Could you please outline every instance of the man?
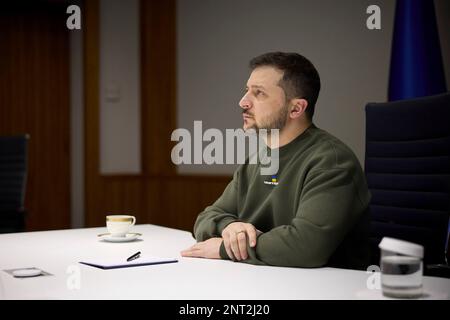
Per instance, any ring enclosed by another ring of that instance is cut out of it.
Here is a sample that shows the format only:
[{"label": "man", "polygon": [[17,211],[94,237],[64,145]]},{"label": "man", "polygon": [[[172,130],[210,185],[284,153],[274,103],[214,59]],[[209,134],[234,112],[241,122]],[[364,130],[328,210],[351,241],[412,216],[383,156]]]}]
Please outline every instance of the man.
[{"label": "man", "polygon": [[199,214],[194,227],[194,233],[198,243],[181,252],[182,256],[225,259],[255,264],[295,267],[315,267],[328,266],[363,269],[367,268],[368,258],[368,205],[370,196],[363,172],[355,155],[343,142],[315,126],[312,121],[315,105],[320,89],[320,78],[313,64],[304,57],[295,53],[274,52],[258,56],[250,61],[252,72],[248,80],[245,93],[239,104],[243,112],[243,129],[279,129],[279,169],[276,177],[260,175],[260,164],[244,164],[237,169],[232,180],[218,200]]}]

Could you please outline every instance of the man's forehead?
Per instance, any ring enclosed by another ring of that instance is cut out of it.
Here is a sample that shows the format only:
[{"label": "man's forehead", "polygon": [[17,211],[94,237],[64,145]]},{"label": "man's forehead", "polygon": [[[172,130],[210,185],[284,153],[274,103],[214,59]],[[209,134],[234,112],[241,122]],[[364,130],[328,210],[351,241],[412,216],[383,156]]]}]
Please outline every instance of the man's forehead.
[{"label": "man's forehead", "polygon": [[247,85],[249,87],[261,87],[261,86],[266,88],[272,86],[278,86],[279,81],[283,75],[283,71],[280,70],[274,67],[268,66],[261,66],[263,67],[258,67],[253,70],[248,80]]}]

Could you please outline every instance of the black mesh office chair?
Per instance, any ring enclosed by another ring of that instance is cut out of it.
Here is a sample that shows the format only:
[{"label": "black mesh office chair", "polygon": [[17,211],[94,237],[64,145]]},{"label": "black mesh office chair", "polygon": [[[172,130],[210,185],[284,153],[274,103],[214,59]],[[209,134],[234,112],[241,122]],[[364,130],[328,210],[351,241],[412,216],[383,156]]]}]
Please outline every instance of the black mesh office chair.
[{"label": "black mesh office chair", "polygon": [[19,232],[25,230],[25,210],[24,206],[25,190],[27,174],[27,161],[28,135],[22,135],[18,136],[6,136],[0,137],[0,233]]},{"label": "black mesh office chair", "polygon": [[372,264],[379,264],[379,252],[378,245],[383,236],[387,236],[422,244],[425,248],[424,264],[430,268],[425,268],[425,274],[431,274],[431,264],[441,264],[447,272],[448,238],[450,207],[450,93],[439,95],[385,103],[369,103],[366,107],[366,141],[365,170],[369,188],[372,195],[370,206],[371,214],[371,236]]}]

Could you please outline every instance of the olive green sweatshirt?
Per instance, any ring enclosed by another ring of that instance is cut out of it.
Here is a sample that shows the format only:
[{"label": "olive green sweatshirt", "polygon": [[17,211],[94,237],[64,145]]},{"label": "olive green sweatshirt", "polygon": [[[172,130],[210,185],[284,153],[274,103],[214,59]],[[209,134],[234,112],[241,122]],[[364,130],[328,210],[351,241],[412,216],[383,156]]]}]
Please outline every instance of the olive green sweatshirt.
[{"label": "olive green sweatshirt", "polygon": [[[240,221],[250,223],[263,233],[258,236],[256,247],[247,246],[249,256],[244,262],[255,264],[294,267],[313,267],[330,266],[348,268],[365,269],[368,265],[368,236],[369,216],[368,207],[370,196],[363,171],[355,155],[345,144],[330,134],[312,124],[309,128],[289,143],[279,148],[279,167],[278,174],[274,176],[261,175],[260,164],[244,164],[237,169],[232,180],[217,201],[199,214],[194,227],[194,233],[197,241],[203,241],[212,237],[221,237],[222,230],[230,223]],[[229,259],[222,242],[220,254],[223,259]]]}]

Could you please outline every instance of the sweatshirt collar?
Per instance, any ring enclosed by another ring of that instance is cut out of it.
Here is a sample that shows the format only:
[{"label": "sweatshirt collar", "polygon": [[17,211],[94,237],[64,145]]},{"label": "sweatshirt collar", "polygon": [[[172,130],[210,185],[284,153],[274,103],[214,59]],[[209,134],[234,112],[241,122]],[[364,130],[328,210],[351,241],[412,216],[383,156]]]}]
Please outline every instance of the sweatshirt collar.
[{"label": "sweatshirt collar", "polygon": [[279,152],[279,156],[282,157],[287,154],[289,154],[293,150],[298,149],[299,143],[300,143],[309,135],[310,131],[317,128],[314,123],[311,123],[307,129],[300,134],[287,144],[278,148]]}]

